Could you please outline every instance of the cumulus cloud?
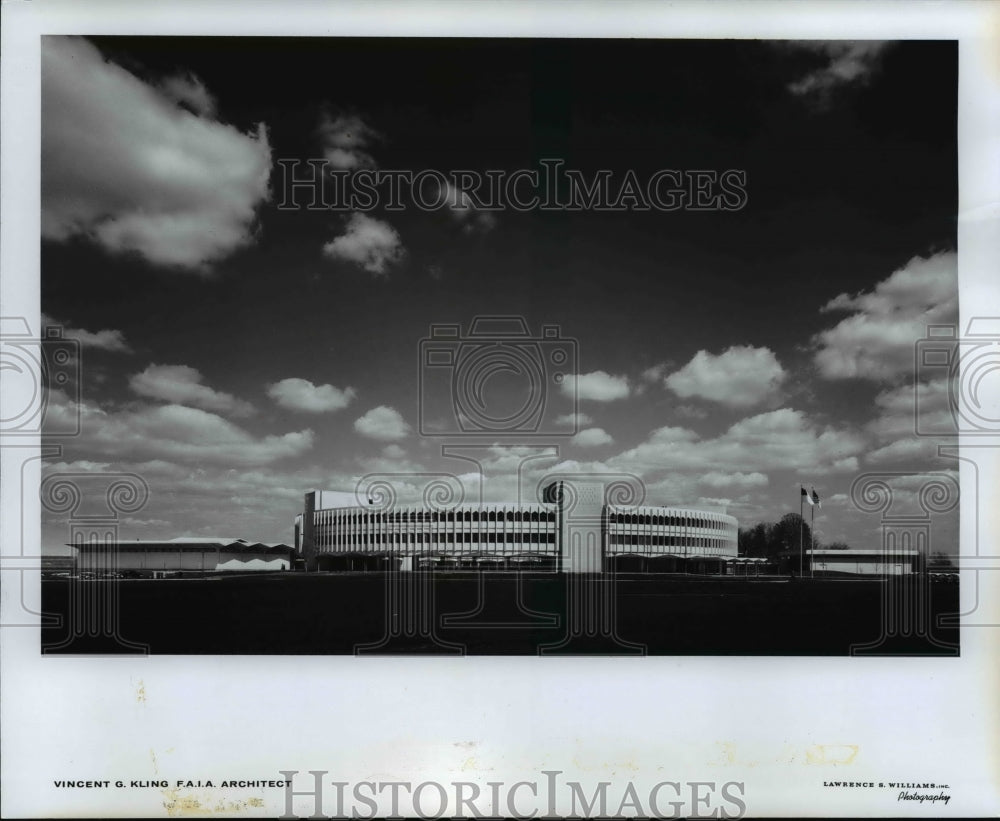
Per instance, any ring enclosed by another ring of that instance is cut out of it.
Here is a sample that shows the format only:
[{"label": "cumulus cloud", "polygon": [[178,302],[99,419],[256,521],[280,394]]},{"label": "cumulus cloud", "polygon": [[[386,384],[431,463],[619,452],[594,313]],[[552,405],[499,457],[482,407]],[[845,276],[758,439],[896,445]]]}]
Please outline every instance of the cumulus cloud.
[{"label": "cumulus cloud", "polygon": [[[890,500],[889,517],[901,517],[914,516],[923,519],[927,514],[925,490],[936,485],[942,494],[938,501],[942,509],[937,510],[932,514],[935,548],[949,544],[953,551],[957,546],[959,519],[959,472],[953,469],[922,469],[916,473],[903,470],[886,471],[879,478],[890,490]],[[857,508],[853,500],[848,497],[841,504],[850,512],[856,512]],[[881,529],[876,521],[873,531],[878,535]],[[822,502],[827,505],[828,499]]]},{"label": "cumulus cloud", "polygon": [[602,428],[589,428],[576,433],[570,440],[572,444],[582,447],[594,447],[613,443],[614,439]]},{"label": "cumulus cloud", "polygon": [[667,368],[667,363],[659,363],[642,371],[641,375],[642,381],[652,384],[660,383],[666,374]]},{"label": "cumulus cloud", "polygon": [[402,459],[406,457],[406,452],[403,448],[396,444],[390,444],[383,448],[382,455],[388,459]]},{"label": "cumulus cloud", "polygon": [[370,410],[355,421],[354,428],[357,432],[367,437],[383,441],[391,441],[403,439],[410,433],[410,427],[396,409],[386,406],[380,406]]},{"label": "cumulus cloud", "polygon": [[[120,520],[123,538],[171,538],[180,534],[214,536],[225,535],[269,542],[290,542],[289,511],[301,510],[304,489],[311,488],[353,488],[356,480],[351,476],[295,463],[287,465],[275,461],[266,465],[239,465],[192,460],[187,463],[160,460],[134,461],[117,459],[99,472],[131,472],[146,478],[153,490],[144,509],[133,517]],[[48,514],[43,520],[43,546],[63,545],[67,527],[65,514]],[[75,472],[80,461],[66,465],[62,463],[45,464],[45,473]],[[358,504],[354,491],[334,495],[334,503]],[[232,528],[220,526],[220,522],[239,523]]]},{"label": "cumulus cloud", "polygon": [[593,420],[588,414],[580,412],[563,414],[556,417],[555,422],[559,427],[571,427],[579,429],[591,424]]},{"label": "cumulus cloud", "polygon": [[405,254],[399,234],[390,224],[361,213],[353,213],[348,220],[344,233],[324,245],[323,252],[328,257],[353,263],[376,276],[386,275],[389,267],[399,262]]},{"label": "cumulus cloud", "polygon": [[733,504],[733,499],[726,497],[719,497],[699,496],[695,503],[700,507],[717,508],[724,512]]},{"label": "cumulus cloud", "polygon": [[234,416],[249,416],[255,412],[252,405],[225,392],[217,391],[203,383],[203,376],[196,368],[183,365],[163,365],[151,364],[143,372],[133,375],[129,381],[130,388],[139,395],[172,403],[197,407],[207,410],[228,413]]},{"label": "cumulus cloud", "polygon": [[47,36],[42,38],[42,236],[56,242],[83,235],[112,253],[134,252],[155,265],[200,271],[251,242],[256,206],[267,200],[272,155],[263,124],[249,135],[211,118],[211,97],[190,79],[172,78],[159,87],[149,85],[121,67],[106,61],[93,45],[79,37]]},{"label": "cumulus cloud", "polygon": [[526,464],[534,466],[546,465],[553,459],[558,458],[558,449],[550,446],[502,445],[496,444],[489,447],[487,456],[480,460],[486,471],[493,475],[507,474],[515,477],[522,470]]},{"label": "cumulus cloud", "polygon": [[112,464],[108,462],[100,462],[88,460],[60,461],[57,462],[45,460],[44,465],[45,470],[54,473],[105,473]]},{"label": "cumulus cloud", "polygon": [[470,195],[449,182],[445,182],[445,189],[442,193],[452,218],[462,226],[462,230],[467,233],[473,233],[478,232],[485,233],[493,229],[497,223],[497,218],[493,213],[479,208]]},{"label": "cumulus cloud", "polygon": [[627,378],[623,376],[614,376],[599,370],[587,374],[567,375],[560,386],[565,395],[583,400],[606,402],[628,397],[630,393],[630,386]]},{"label": "cumulus cloud", "polygon": [[873,465],[879,465],[922,462],[932,458],[936,450],[936,444],[911,437],[893,441],[881,447],[874,449],[866,455],[866,463]]},{"label": "cumulus cloud", "polygon": [[159,87],[167,97],[175,102],[188,108],[195,114],[205,117],[214,118],[216,113],[217,103],[202,81],[191,73],[183,75],[177,75],[166,78],[160,82]]},{"label": "cumulus cloud", "polygon": [[759,472],[744,473],[739,471],[729,472],[722,472],[714,471],[702,475],[697,479],[700,483],[716,489],[733,488],[739,489],[764,487],[768,485],[769,479],[767,475]]},{"label": "cumulus cloud", "polygon": [[788,44],[795,48],[810,51],[823,58],[825,64],[788,85],[788,89],[796,96],[813,98],[820,102],[827,101],[831,92],[840,87],[866,83],[877,67],[881,56],[888,45],[885,41],[832,41],[805,41]]},{"label": "cumulus cloud", "polygon": [[88,402],[76,403],[57,390],[50,393],[49,412],[55,425],[64,424],[80,415],[82,432],[73,447],[93,452],[102,460],[114,459],[180,461],[198,465],[209,464],[233,467],[260,466],[307,452],[313,446],[313,432],[308,430],[258,437],[217,415],[201,409],[172,404],[108,411]]},{"label": "cumulus cloud", "polygon": [[131,353],[132,349],[126,340],[122,331],[110,329],[103,329],[95,332],[72,327],[67,323],[60,322],[42,313],[41,321],[42,327],[61,327],[65,338],[78,340],[82,348],[88,348],[120,353]]},{"label": "cumulus cloud", "polygon": [[267,386],[267,395],[280,406],[293,410],[314,413],[332,412],[346,408],[357,395],[353,387],[341,389],[328,384],[316,385],[308,380],[300,378],[287,378]]},{"label": "cumulus cloud", "polygon": [[[869,429],[879,440],[889,440],[916,434],[918,420],[922,430],[943,435],[956,434],[957,430],[951,410],[950,380],[944,376],[935,380],[921,381],[915,386],[909,383],[881,391],[876,397],[874,403],[879,412],[878,417],[869,424]],[[916,399],[919,391],[919,403]]]},{"label": "cumulus cloud", "polygon": [[[955,435],[959,431],[954,418],[950,391],[952,386],[946,376],[938,379],[907,384],[881,391],[874,401],[879,414],[866,426],[878,445],[865,454],[866,462],[873,465],[908,463],[932,464],[936,459],[941,436]],[[918,436],[918,430],[923,433],[936,434],[932,436]]]},{"label": "cumulus cloud", "polygon": [[915,343],[926,336],[928,324],[949,324],[957,322],[958,302],[956,253],[944,252],[927,258],[915,257],[870,291],[851,296],[843,292],[823,307],[823,312],[854,311],[851,315],[832,328],[818,334],[812,339],[816,347],[815,362],[821,376],[828,379],[861,378],[885,382],[913,372]]},{"label": "cumulus cloud", "polygon": [[376,162],[368,151],[370,144],[381,139],[381,135],[367,124],[357,114],[342,114],[334,115],[327,111],[322,115],[318,130],[322,143],[325,158],[332,167],[347,170],[376,167]]},{"label": "cumulus cloud", "polygon": [[690,429],[672,426],[662,427],[652,432],[646,441],[609,460],[610,464],[644,475],[663,471],[696,471],[710,476],[715,473],[765,473],[772,470],[836,471],[836,465],[863,452],[868,439],[859,431],[818,426],[799,410],[784,408],[741,419],[715,438],[703,438]]},{"label": "cumulus cloud", "polygon": [[706,410],[700,407],[689,404],[677,404],[673,409],[676,415],[681,418],[694,419],[699,420],[707,418],[708,414]]},{"label": "cumulus cloud", "polygon": [[701,350],[682,368],[664,378],[664,384],[680,397],[706,399],[732,407],[749,407],[776,396],[778,389],[787,375],[772,351],[765,347],[733,346],[717,356]]}]

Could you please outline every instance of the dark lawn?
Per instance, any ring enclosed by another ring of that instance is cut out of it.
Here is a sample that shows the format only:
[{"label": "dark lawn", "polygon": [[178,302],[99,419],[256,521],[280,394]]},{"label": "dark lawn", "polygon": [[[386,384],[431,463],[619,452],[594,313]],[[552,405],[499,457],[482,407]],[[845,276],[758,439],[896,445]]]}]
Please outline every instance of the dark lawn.
[{"label": "dark lawn", "polygon": [[[857,652],[896,655],[958,655],[958,626],[938,624],[941,618],[958,612],[958,584],[934,584],[917,577],[884,583],[878,580],[742,579],[674,576],[621,576],[596,579],[544,574],[326,574],[282,573],[183,579],[98,581],[48,580],[41,585],[45,613],[60,616],[61,626],[42,629],[44,652],[69,653],[135,652],[134,643],[155,654],[352,654],[356,652],[506,654],[573,653],[679,655],[793,655],[842,656]],[[119,639],[87,636],[88,628],[101,626],[81,615],[96,606],[106,613],[118,612]],[[881,637],[887,614],[895,614],[894,623],[910,625],[909,634]],[[70,607],[79,615],[67,620]]]}]

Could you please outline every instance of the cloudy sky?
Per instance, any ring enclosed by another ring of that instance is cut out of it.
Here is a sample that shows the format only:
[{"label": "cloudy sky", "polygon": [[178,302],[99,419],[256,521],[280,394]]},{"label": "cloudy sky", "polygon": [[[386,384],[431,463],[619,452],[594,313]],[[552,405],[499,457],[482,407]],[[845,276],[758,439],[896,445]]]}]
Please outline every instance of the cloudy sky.
[{"label": "cloudy sky", "polygon": [[[879,520],[852,507],[849,487],[862,472],[891,472],[900,498],[912,497],[926,472],[954,472],[955,463],[936,456],[936,440],[914,436],[914,346],[929,324],[956,322],[957,46],[951,42],[525,41],[45,37],[42,49],[42,299],[43,317],[81,345],[81,381],[50,395],[49,430],[81,418],[80,436],[50,440],[63,448],[46,470],[81,474],[136,473],[151,487],[149,503],[122,521],[123,538],[213,535],[288,541],[306,489],[353,490],[362,476],[393,476],[402,497],[416,495],[432,474],[454,474],[471,499],[509,499],[548,472],[634,474],[646,484],[647,503],[725,505],[745,526],[798,510],[800,483],[814,486],[825,502],[816,517],[819,539],[875,548]],[[439,208],[286,208],[288,163],[312,158],[346,174],[375,170],[513,172],[555,159],[589,179],[604,169],[615,186],[630,173],[643,182],[663,170],[743,171],[745,202],[736,210],[489,209],[457,179],[442,188]],[[510,415],[524,404],[526,371],[486,370],[457,409],[449,387],[454,368],[429,368],[426,342],[432,324],[461,325],[458,347],[476,316],[519,316],[533,337],[556,325],[559,337],[540,342],[542,382],[532,436],[461,431],[471,409]],[[931,430],[948,429],[947,386],[937,372],[920,372],[921,408]],[[44,521],[44,546],[51,551],[66,540],[66,520],[53,514]],[[936,521],[933,548],[955,552],[956,521]],[[557,382],[549,354],[558,343],[565,354]]]}]

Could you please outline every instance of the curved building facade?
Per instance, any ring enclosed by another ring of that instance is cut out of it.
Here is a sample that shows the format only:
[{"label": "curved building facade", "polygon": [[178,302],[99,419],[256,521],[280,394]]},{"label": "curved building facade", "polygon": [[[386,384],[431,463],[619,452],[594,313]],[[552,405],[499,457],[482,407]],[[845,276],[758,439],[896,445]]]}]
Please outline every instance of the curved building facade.
[{"label": "curved building facade", "polygon": [[[630,507],[608,505],[606,513],[605,556],[614,558],[619,565],[667,571],[694,570],[708,573],[718,563],[737,558],[738,551],[738,524],[735,518],[723,513],[680,507],[656,507],[648,506]],[[647,563],[628,562],[630,558],[647,559]]]},{"label": "curved building facade", "polygon": [[684,507],[634,506],[607,504],[604,484],[558,481],[544,488],[544,502],[463,504],[450,507],[423,505],[395,505],[385,508],[342,505],[343,493],[333,504],[325,503],[323,491],[306,493],[304,513],[296,519],[295,540],[297,553],[309,570],[413,570],[433,568],[503,569],[521,568],[570,572],[602,572],[618,567],[637,570],[723,572],[727,562],[737,557],[737,519],[724,513]]}]

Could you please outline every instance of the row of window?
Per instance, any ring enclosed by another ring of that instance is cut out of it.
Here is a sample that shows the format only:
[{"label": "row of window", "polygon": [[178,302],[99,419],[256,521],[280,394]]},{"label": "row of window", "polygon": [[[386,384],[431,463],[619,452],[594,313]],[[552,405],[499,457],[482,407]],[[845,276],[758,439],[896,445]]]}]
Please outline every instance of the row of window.
[{"label": "row of window", "polygon": [[722,547],[726,545],[725,540],[702,537],[680,538],[661,535],[639,534],[610,534],[609,541],[611,545],[673,547]]},{"label": "row of window", "polygon": [[452,544],[456,543],[467,544],[494,543],[554,544],[556,534],[552,532],[515,533],[511,532],[440,532],[434,533],[424,532],[402,533],[364,533],[344,534],[332,541],[329,533],[320,528],[317,533],[317,545],[328,546],[334,543],[358,545],[409,544]]},{"label": "row of window", "polygon": [[523,511],[519,510],[495,511],[465,510],[453,511],[391,511],[383,513],[376,513],[364,511],[340,513],[340,518],[362,518],[367,522],[453,522],[457,521],[476,522],[484,521],[493,522],[499,521],[532,522],[556,522],[556,511]]},{"label": "row of window", "polygon": [[[412,511],[392,511],[381,513],[366,511],[352,511],[340,514],[338,518],[361,519],[367,522],[453,522],[457,521],[476,522],[484,521],[491,522],[505,521],[522,522],[556,522],[556,512],[551,510],[546,511],[496,510],[485,511],[475,510],[427,511],[416,510]],[[610,513],[607,521],[613,524],[629,524],[680,527],[691,527],[723,529],[731,524],[698,516],[658,515],[627,513]],[[320,515],[327,513],[321,510]]]},{"label": "row of window", "polygon": [[609,523],[616,524],[628,524],[654,526],[687,527],[711,528],[720,529],[726,527],[727,523],[695,516],[661,515],[652,515],[628,513],[610,513],[609,518]]}]

